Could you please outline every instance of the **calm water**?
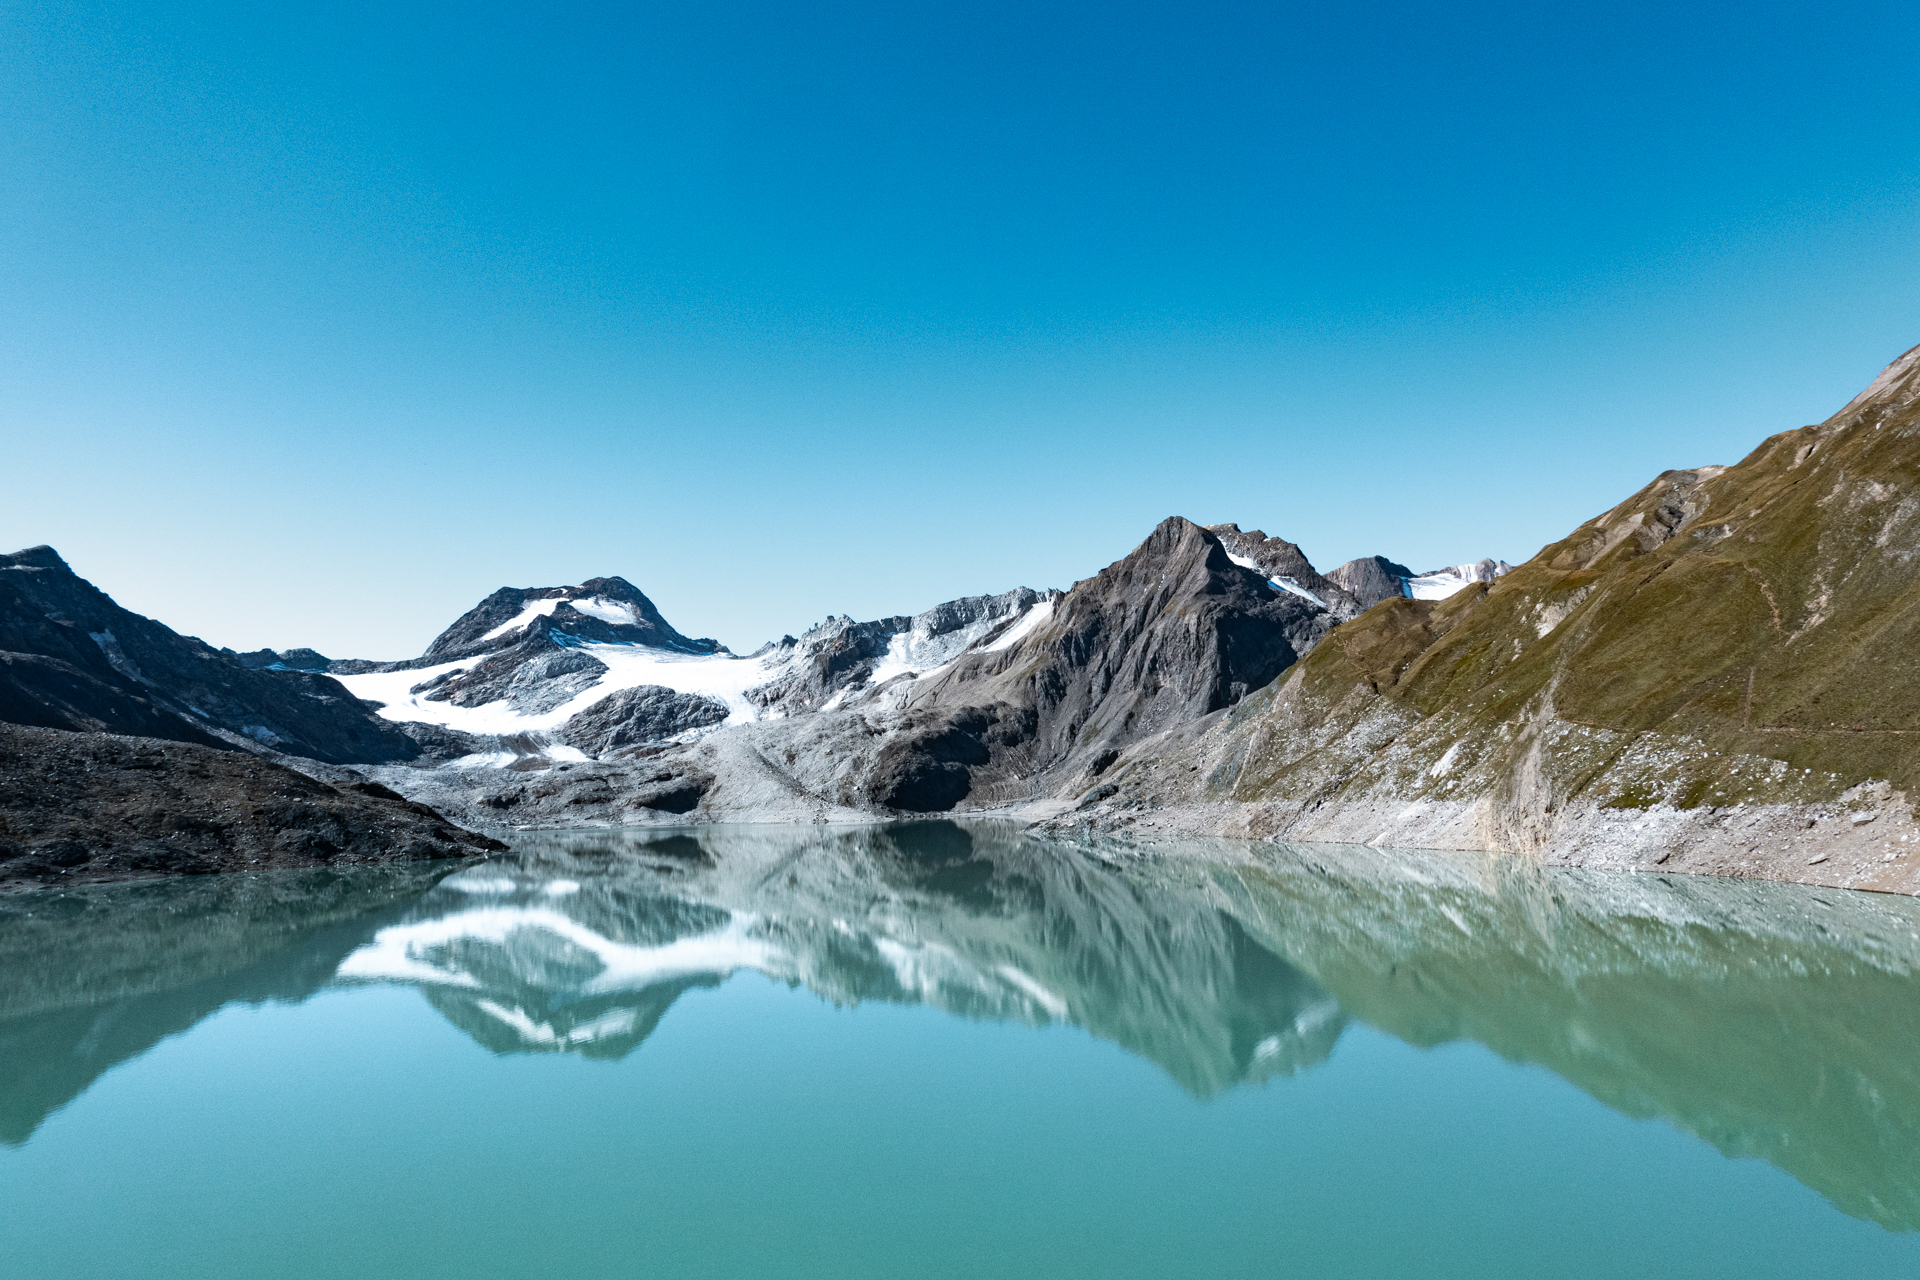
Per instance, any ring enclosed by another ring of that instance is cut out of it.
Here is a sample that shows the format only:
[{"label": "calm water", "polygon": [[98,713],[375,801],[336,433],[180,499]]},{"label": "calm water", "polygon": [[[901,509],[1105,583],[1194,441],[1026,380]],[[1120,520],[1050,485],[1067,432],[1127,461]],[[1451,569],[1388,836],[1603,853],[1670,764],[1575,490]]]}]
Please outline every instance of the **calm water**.
[{"label": "calm water", "polygon": [[487,865],[239,876],[0,899],[0,1271],[11,1277],[1036,1276],[1915,1277],[1920,1262],[1920,902],[1691,878],[1549,872],[1505,858],[1219,843],[1136,851],[930,823],[887,829],[726,828],[648,835],[543,835]]}]

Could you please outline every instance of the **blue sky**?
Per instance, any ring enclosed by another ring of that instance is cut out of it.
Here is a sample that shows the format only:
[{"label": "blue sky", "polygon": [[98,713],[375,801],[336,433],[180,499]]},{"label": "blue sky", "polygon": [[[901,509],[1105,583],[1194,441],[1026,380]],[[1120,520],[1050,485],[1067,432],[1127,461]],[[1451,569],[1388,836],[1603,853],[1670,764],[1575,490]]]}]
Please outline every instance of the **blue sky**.
[{"label": "blue sky", "polygon": [[1166,514],[1259,527],[1299,542],[1321,568],[1379,551],[1423,569],[1489,554],[1519,561],[1669,467],[1736,460],[1768,433],[1824,419],[1920,335],[1920,19],[1910,4],[1377,4],[37,5],[0,15],[0,426],[5,472],[0,544],[49,543],[124,604],[221,645],[312,645],[333,656],[405,657],[492,588],[628,576],[681,628],[744,649],[827,616],[911,612],[956,595],[1072,583],[1128,551]]}]

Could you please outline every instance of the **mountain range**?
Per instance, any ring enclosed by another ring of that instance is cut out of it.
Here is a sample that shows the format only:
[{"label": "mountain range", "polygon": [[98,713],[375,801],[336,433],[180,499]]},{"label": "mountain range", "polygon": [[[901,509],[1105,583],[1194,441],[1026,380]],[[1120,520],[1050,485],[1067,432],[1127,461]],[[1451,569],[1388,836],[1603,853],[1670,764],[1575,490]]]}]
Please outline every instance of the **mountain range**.
[{"label": "mountain range", "polygon": [[[1285,538],[1170,517],[1124,558],[1065,590],[1018,589],[864,623],[840,616],[741,656],[677,630],[624,578],[495,591],[410,660],[330,659],[310,649],[223,651],[121,609],[43,546],[0,559],[0,720],[48,733],[172,740],[176,752],[243,753],[351,797],[403,797],[473,827],[749,821],[851,822],[932,813],[997,813],[1065,832],[1228,835],[1517,852],[1555,863],[1706,872],[1920,892],[1912,795],[1920,766],[1915,633],[1920,597],[1920,348],[1823,424],[1773,436],[1737,465],[1670,472],[1516,568],[1491,559],[1421,574],[1376,555],[1321,573]],[[0,792],[0,863],[21,880],[94,872],[47,863],[31,795]]]}]

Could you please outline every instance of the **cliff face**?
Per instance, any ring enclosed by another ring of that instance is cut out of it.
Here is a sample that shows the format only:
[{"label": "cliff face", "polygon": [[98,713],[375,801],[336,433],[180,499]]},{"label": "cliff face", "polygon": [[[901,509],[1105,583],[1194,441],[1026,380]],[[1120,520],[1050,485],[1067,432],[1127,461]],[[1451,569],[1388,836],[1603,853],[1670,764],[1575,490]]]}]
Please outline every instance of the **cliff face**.
[{"label": "cliff face", "polygon": [[876,757],[869,783],[870,801],[879,807],[923,812],[948,809],[966,798],[977,802],[1044,794],[1098,773],[1126,746],[1152,733],[1205,716],[1266,685],[1328,633],[1331,615],[1233,562],[1217,535],[1181,518],[1170,518],[1131,554],[1069,590],[1047,621],[1015,645],[967,654],[905,694],[903,716]]},{"label": "cliff face", "polygon": [[1919,848],[1909,799],[1920,782],[1920,349],[1915,349],[1827,422],[1771,437],[1738,465],[1668,473],[1505,576],[1440,601],[1389,599],[1336,630],[1284,679],[1237,710],[1140,745],[1113,775],[1119,789],[1062,821],[1114,828],[1175,828],[1531,853],[1551,861],[1754,875],[1865,887],[1920,891]]}]

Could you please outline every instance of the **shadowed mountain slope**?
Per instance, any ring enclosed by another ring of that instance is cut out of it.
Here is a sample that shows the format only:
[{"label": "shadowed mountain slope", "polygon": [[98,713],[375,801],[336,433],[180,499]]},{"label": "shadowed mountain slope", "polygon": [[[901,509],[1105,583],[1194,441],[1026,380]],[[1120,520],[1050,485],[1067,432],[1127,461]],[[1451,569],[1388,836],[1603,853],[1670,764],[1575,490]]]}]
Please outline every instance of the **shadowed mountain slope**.
[{"label": "shadowed mountain slope", "polygon": [[418,756],[418,747],[396,727],[373,716],[336,681],[310,672],[252,670],[239,658],[123,608],[71,570],[51,547],[39,547],[0,557],[0,683],[0,718],[10,723],[77,731],[103,731],[214,745],[242,738],[272,750],[331,763],[398,761]]}]

